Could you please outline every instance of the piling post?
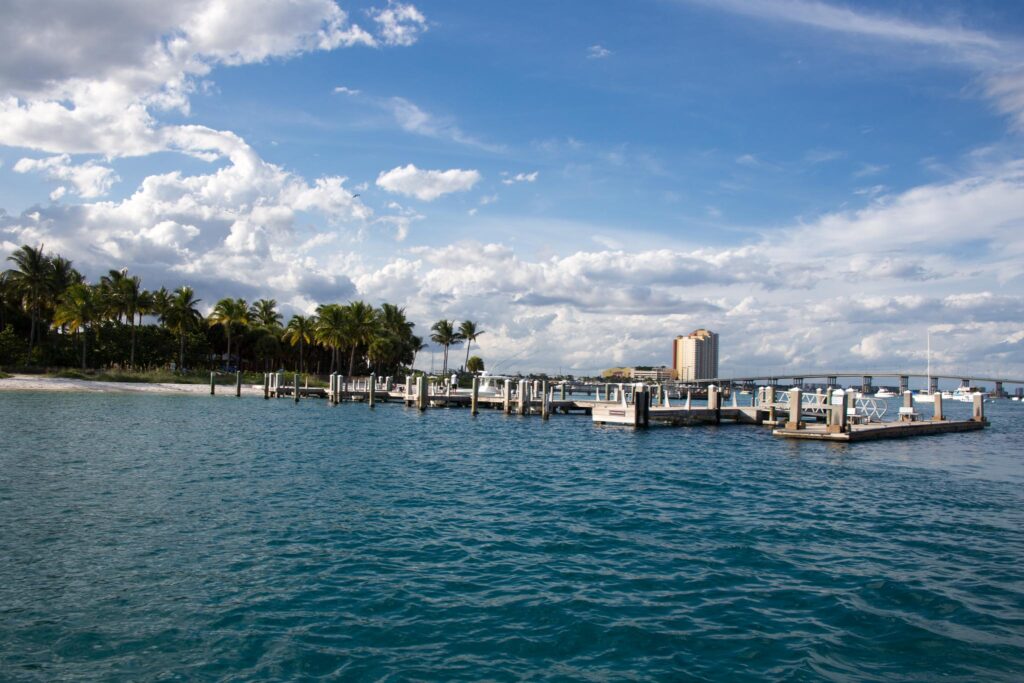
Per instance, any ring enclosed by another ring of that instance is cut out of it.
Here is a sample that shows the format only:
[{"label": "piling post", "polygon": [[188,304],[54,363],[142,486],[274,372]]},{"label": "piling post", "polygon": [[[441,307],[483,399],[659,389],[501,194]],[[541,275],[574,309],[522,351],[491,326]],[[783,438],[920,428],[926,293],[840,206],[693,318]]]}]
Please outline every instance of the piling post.
[{"label": "piling post", "polygon": [[421,411],[425,411],[429,403],[427,382],[424,375],[419,375],[416,379],[416,394],[417,408]]},{"label": "piling post", "polygon": [[215,372],[211,371],[210,376],[210,395],[215,395]]},{"label": "piling post", "polygon": [[547,381],[541,381],[541,414],[542,420],[549,420],[549,410],[550,412],[549,402],[548,385]]},{"label": "piling post", "polygon": [[413,375],[406,375],[406,379],[404,387],[405,392],[404,395],[404,400],[406,404],[408,404],[412,395],[412,391]]},{"label": "piling post", "polygon": [[529,381],[525,380],[520,380],[518,388],[518,413],[525,416],[528,412],[529,406],[529,400],[528,396],[529,392]]},{"label": "piling post", "polygon": [[795,387],[789,390],[789,413],[788,420],[786,424],[786,429],[797,430],[801,429],[802,405],[802,392],[799,387]]},{"label": "piling post", "polygon": [[559,399],[564,401],[566,397],[566,388],[564,383],[559,384]]},{"label": "piling post", "polygon": [[471,402],[470,406],[471,410],[471,415],[476,416],[478,412],[479,376],[474,375],[472,379],[471,392]]},{"label": "piling post", "polygon": [[281,372],[276,373],[275,388],[275,398],[281,398],[281,388],[284,383],[284,375],[283,371],[279,371]]},{"label": "piling post", "polygon": [[829,413],[829,424],[827,431],[831,433],[842,432],[846,431],[847,421],[847,393],[840,389],[833,392],[830,389],[830,397],[828,403],[830,408]]},{"label": "piling post", "polygon": [[913,409],[913,393],[907,389],[902,392],[902,405],[900,410],[899,421],[904,422],[908,422],[914,420]]},{"label": "piling post", "polygon": [[738,393],[733,386],[730,388],[731,400],[731,404],[733,408],[738,408]]},{"label": "piling post", "polygon": [[270,393],[270,377],[271,377],[270,373],[264,373],[264,399],[269,401]]},{"label": "piling post", "polygon": [[300,394],[300,376],[297,372],[294,375],[294,402],[297,403],[299,402]]},{"label": "piling post", "polygon": [[768,420],[771,424],[775,424],[777,420],[775,404],[775,387],[771,385],[765,386],[765,404],[767,405],[768,415]]},{"label": "piling post", "polygon": [[235,386],[235,393],[236,397],[241,397],[242,379],[242,375],[241,371],[236,371]]},{"label": "piling post", "polygon": [[692,391],[688,389],[686,397],[685,408],[687,411],[691,410]]},{"label": "piling post", "polygon": [[825,394],[825,405],[831,405],[835,390],[831,386],[826,389]]},{"label": "piling post", "polygon": [[720,424],[721,414],[720,416],[721,398],[718,385],[710,384],[707,389],[707,402],[708,408],[714,411],[714,420],[716,424]]},{"label": "piling post", "polygon": [[944,421],[942,399],[942,393],[937,391],[934,394],[934,410],[933,421]]},{"label": "piling post", "polygon": [[972,421],[979,422],[985,422],[984,407],[984,395],[980,393],[975,393],[972,398],[973,403],[972,404],[973,409],[972,412]]},{"label": "piling post", "polygon": [[503,385],[503,392],[502,396],[503,402],[503,413],[507,415],[511,412],[511,379],[505,379]]},{"label": "piling post", "polygon": [[375,408],[375,403],[376,377],[374,373],[371,373],[368,383],[367,395],[368,397],[368,404],[370,408]]}]

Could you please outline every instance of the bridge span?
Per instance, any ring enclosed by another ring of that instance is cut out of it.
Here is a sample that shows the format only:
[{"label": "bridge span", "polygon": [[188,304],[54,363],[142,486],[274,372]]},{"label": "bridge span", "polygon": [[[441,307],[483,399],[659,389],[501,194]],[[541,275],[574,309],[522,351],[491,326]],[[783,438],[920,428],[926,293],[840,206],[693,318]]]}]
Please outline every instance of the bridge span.
[{"label": "bridge span", "polygon": [[890,378],[898,380],[900,392],[908,390],[910,378],[930,380],[929,392],[938,391],[938,383],[940,379],[958,380],[963,387],[970,387],[976,382],[995,384],[994,394],[1003,394],[1005,385],[1017,385],[1019,394],[1024,386],[1024,379],[987,377],[963,374],[929,374],[918,372],[896,371],[816,371],[802,372],[793,372],[758,375],[741,375],[699,380],[695,383],[702,385],[714,384],[722,386],[729,385],[750,385],[758,383],[777,385],[782,380],[790,380],[791,384],[799,386],[809,379],[823,379],[826,385],[838,387],[840,378],[860,378],[862,391],[872,390],[874,378]]}]

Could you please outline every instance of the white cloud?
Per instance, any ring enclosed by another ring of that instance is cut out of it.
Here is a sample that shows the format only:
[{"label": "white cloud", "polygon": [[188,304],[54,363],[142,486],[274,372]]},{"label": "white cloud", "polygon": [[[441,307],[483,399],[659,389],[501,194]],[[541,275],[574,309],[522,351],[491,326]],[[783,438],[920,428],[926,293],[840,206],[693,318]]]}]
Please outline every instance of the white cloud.
[{"label": "white cloud", "polygon": [[736,158],[735,162],[740,165],[750,167],[757,167],[761,165],[760,160],[755,155],[747,153],[749,154],[744,154]]},{"label": "white cloud", "polygon": [[528,183],[534,183],[538,177],[539,172],[535,171],[534,172],[526,173],[521,172],[502,179],[501,183],[508,185],[525,182]]},{"label": "white cloud", "polygon": [[[144,155],[167,149],[166,136],[153,113],[170,109],[189,110],[189,96],[207,81],[200,81],[216,66],[255,63],[271,58],[358,45],[377,46],[377,40],[357,25],[331,0],[264,0],[255,12],[245,0],[196,0],[177,2],[107,0],[81,7],[72,3],[59,12],[43,4],[22,3],[11,8],[0,28],[0,40],[6,47],[0,62],[0,144],[61,153],[96,153],[111,157]],[[396,15],[399,29],[418,11],[410,5],[396,5],[382,11]],[[394,40],[391,23],[384,22],[382,39],[386,45],[407,45],[409,40]]]},{"label": "white cloud", "polygon": [[427,30],[427,23],[425,17],[413,5],[394,2],[389,2],[388,6],[383,9],[372,11],[371,15],[379,27],[381,40],[385,45],[400,46],[408,46],[414,44],[422,33]]},{"label": "white cloud", "polygon": [[449,118],[436,116],[424,110],[411,101],[401,97],[392,97],[384,99],[375,99],[374,103],[391,114],[398,126],[407,132],[432,138],[446,140],[494,152],[501,151],[503,147],[486,143],[473,136],[466,133]]},{"label": "white cloud", "polygon": [[599,44],[589,46],[586,51],[588,59],[601,59],[609,57],[612,53],[611,51]]},{"label": "white cloud", "polygon": [[338,86],[334,88],[333,92],[337,94],[344,94],[352,96],[360,95],[361,91],[357,89],[349,88],[345,86]]},{"label": "white cloud", "polygon": [[[84,198],[92,198],[104,195],[119,178],[113,170],[92,160],[80,165],[73,165],[69,155],[65,154],[42,159],[21,158],[14,166],[13,171],[20,173],[39,172],[45,175],[48,179],[69,182],[73,185],[77,194]],[[66,188],[59,188],[50,195],[55,200],[65,195]]]},{"label": "white cloud", "polygon": [[446,194],[470,190],[481,178],[480,173],[475,170],[449,169],[444,171],[438,170],[421,170],[411,163],[406,166],[399,167],[380,173],[376,181],[376,185],[390,192],[415,197],[423,201],[432,201]]}]

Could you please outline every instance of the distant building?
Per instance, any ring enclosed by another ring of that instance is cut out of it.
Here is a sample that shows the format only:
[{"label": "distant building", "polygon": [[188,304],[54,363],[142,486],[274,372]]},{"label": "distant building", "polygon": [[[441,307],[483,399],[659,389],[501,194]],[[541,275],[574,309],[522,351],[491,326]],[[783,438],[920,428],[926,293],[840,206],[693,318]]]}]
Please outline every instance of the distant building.
[{"label": "distant building", "polygon": [[688,335],[676,337],[673,343],[672,362],[672,370],[677,380],[684,381],[710,379],[718,376],[719,354],[719,335],[706,329],[699,329]]},{"label": "distant building", "polygon": [[649,381],[658,382],[669,381],[675,378],[674,371],[668,367],[662,366],[661,367],[645,368],[631,368],[629,378],[639,381]]}]

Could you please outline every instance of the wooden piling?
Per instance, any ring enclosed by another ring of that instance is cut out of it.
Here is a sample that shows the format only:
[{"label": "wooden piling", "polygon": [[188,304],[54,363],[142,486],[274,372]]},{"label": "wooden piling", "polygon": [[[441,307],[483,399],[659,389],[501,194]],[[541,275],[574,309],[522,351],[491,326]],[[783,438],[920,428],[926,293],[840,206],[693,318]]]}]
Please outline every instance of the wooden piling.
[{"label": "wooden piling", "polygon": [[269,401],[270,393],[270,377],[271,377],[270,373],[264,373],[264,399]]},{"label": "wooden piling", "polygon": [[518,392],[518,415],[527,415],[529,408],[529,383],[526,379],[519,381]]},{"label": "wooden piling", "polygon": [[785,429],[798,430],[802,428],[801,418],[802,414],[802,391],[799,387],[795,387],[789,390],[789,414]]},{"label": "wooden piling", "polygon": [[476,416],[478,412],[479,377],[474,375],[472,379],[471,398],[471,415]]},{"label": "wooden piling", "polygon": [[419,375],[416,380],[416,392],[417,406],[420,411],[425,411],[429,404],[428,387],[425,375]]},{"label": "wooden piling", "polygon": [[241,397],[242,381],[242,375],[241,371],[236,371],[235,392],[236,397]]},{"label": "wooden piling", "polygon": [[768,421],[774,425],[777,420],[775,404],[775,387],[770,385],[765,388],[765,403],[768,407]]},{"label": "wooden piling", "polygon": [[368,388],[367,392],[368,398],[368,404],[370,408],[375,408],[375,390],[376,378],[375,374],[371,373],[368,383]]},{"label": "wooden piling", "polygon": [[541,414],[542,420],[549,420],[549,404],[548,385],[547,381],[541,381]]},{"label": "wooden piling", "polygon": [[294,377],[294,402],[297,403],[299,402],[300,392],[299,382],[300,378],[299,374],[295,372]]},{"label": "wooden piling", "polygon": [[934,394],[934,414],[932,419],[935,421],[944,421],[942,399],[942,393],[937,391]]},{"label": "wooden piling", "polygon": [[709,385],[707,389],[707,404],[708,408],[714,411],[714,418],[715,424],[719,424],[721,417],[721,396],[719,392],[719,388],[715,385]]},{"label": "wooden piling", "polygon": [[215,373],[211,371],[210,376],[210,395],[215,395]]},{"label": "wooden piling", "polygon": [[979,393],[975,393],[972,397],[972,421],[979,422],[985,422],[984,407],[984,396]]},{"label": "wooden piling", "polygon": [[505,379],[503,386],[503,412],[507,415],[511,413],[511,379]]}]

